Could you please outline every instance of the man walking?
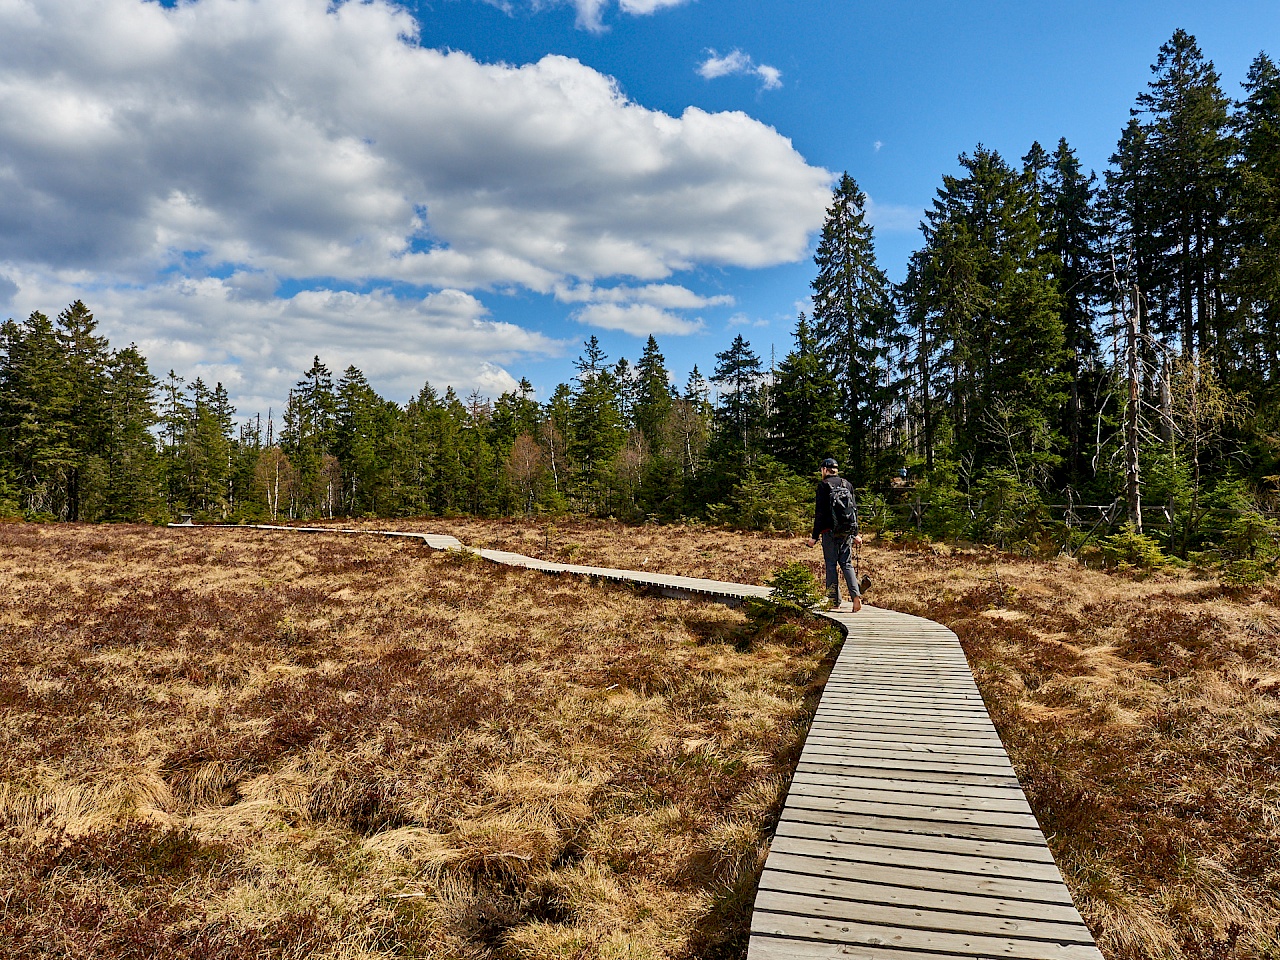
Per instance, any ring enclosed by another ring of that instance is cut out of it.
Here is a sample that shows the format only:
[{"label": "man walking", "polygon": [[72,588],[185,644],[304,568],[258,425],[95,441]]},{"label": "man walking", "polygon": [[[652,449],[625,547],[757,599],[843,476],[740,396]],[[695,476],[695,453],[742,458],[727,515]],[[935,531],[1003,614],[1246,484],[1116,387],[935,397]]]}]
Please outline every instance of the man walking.
[{"label": "man walking", "polygon": [[[851,544],[862,545],[857,522],[856,501],[852,484],[838,475],[838,464],[834,458],[828,457],[821,464],[821,479],[817,486],[813,532],[808,542],[810,547],[821,541],[824,555],[826,586],[828,598],[836,609],[848,612],[858,612],[862,606],[859,584],[852,567]],[[841,604],[839,580],[842,573],[850,596],[849,604]]]}]

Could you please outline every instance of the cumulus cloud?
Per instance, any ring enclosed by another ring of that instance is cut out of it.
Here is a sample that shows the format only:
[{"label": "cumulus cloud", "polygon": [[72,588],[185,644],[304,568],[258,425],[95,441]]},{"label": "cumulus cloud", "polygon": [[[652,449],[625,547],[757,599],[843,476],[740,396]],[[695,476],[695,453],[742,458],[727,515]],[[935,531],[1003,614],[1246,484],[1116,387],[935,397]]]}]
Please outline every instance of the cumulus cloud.
[{"label": "cumulus cloud", "polygon": [[[576,11],[576,24],[579,28],[599,33],[605,31],[604,13],[610,6],[610,0],[570,0]],[[632,15],[650,15],[659,10],[682,5],[691,0],[618,0],[618,8],[621,13]],[[534,0],[534,8],[547,5],[547,0]]]},{"label": "cumulus cloud", "polygon": [[698,73],[707,80],[734,75],[748,75],[755,76],[760,80],[762,89],[775,89],[781,86],[781,71],[770,65],[756,64],[751,56],[737,49],[722,57],[713,50],[707,51],[707,58],[698,66]]},{"label": "cumulus cloud", "polygon": [[623,331],[639,337],[658,334],[681,335],[696,333],[704,328],[701,320],[689,320],[655,305],[644,303],[593,303],[574,314],[574,319],[584,324],[604,329]]},{"label": "cumulus cloud", "polygon": [[203,0],[169,9],[141,0],[53,0],[0,6],[0,26],[8,51],[0,67],[0,257],[76,267],[135,269],[193,252],[210,263],[242,263],[292,276],[375,277],[468,287],[513,284],[547,291],[557,278],[626,275],[655,280],[699,262],[755,267],[799,258],[828,198],[829,173],[810,166],[778,132],[740,113],[708,113],[692,107],[676,118],[629,102],[612,79],[566,57],[550,56],[524,66],[480,63],[465,53],[424,49],[412,41],[418,26],[405,11],[383,0],[327,6],[323,0]]},{"label": "cumulus cloud", "polygon": [[[418,343],[415,363],[442,370],[449,344],[417,338],[419,329],[467,330],[467,377],[478,378],[483,348],[496,353],[519,329],[441,326],[439,310],[376,291],[391,285],[462,292],[528,290],[549,294],[563,288],[651,290],[645,295],[608,294],[584,303],[696,310],[698,294],[665,305],[660,296],[685,297],[667,278],[700,264],[755,268],[802,259],[830,199],[831,173],[808,164],[779,132],[742,113],[687,109],[677,117],[630,102],[612,79],[573,59],[553,55],[525,65],[482,63],[466,53],[423,48],[412,15],[391,0],[196,0],[169,7],[144,0],[29,0],[0,4],[0,33],[7,41],[0,67],[0,271],[21,287],[11,298],[21,308],[44,287],[68,293],[32,304],[45,309],[82,295],[101,313],[116,310],[144,332],[123,337],[191,345],[192,357],[213,357],[222,332],[268,325],[280,343],[321,343],[313,329],[293,334],[288,325],[314,323],[336,342],[359,312]],[[276,302],[219,279],[195,298],[175,293],[172,275],[241,277],[239,283],[373,290],[357,296],[325,288]],[[397,383],[396,350],[364,354],[367,373],[382,363]],[[650,13],[670,3],[659,0],[619,0],[625,14]],[[293,371],[295,358],[270,352],[270,361]],[[583,1],[579,10],[599,12],[609,0]],[[164,312],[218,304],[174,319]]]},{"label": "cumulus cloud", "polygon": [[[349,363],[363,370],[382,394],[404,403],[427,382],[494,395],[515,388],[517,381],[505,368],[523,359],[565,355],[570,344],[509,323],[494,321],[485,305],[468,292],[446,289],[415,299],[398,298],[383,290],[366,293],[330,290],[305,290],[283,298],[272,295],[274,284],[252,274],[236,274],[227,278],[177,278],[142,289],[123,287],[95,290],[90,305],[103,331],[117,347],[135,341],[157,375],[173,369],[190,380],[201,376],[207,383],[222,382],[245,415],[277,407],[317,353],[338,375]],[[73,283],[49,277],[20,276],[23,300],[60,306],[82,295]]]}]

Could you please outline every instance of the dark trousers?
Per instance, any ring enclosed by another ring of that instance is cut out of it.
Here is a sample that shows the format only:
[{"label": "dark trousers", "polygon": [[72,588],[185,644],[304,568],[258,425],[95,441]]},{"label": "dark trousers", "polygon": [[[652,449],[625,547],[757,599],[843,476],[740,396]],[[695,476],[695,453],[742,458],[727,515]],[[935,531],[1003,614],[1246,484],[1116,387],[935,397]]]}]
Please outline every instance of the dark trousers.
[{"label": "dark trousers", "polygon": [[836,537],[829,531],[824,531],[821,536],[825,567],[826,587],[828,597],[838,603],[840,599],[839,578],[842,573],[851,598],[860,595],[859,584],[852,565],[851,537]]}]

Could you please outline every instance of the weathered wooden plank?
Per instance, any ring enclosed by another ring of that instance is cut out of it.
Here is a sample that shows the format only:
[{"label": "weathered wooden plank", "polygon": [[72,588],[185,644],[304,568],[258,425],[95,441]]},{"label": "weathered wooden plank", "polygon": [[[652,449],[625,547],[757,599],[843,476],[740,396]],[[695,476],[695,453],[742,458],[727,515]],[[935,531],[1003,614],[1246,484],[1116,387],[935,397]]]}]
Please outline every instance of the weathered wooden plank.
[{"label": "weathered wooden plank", "polygon": [[937,889],[971,893],[978,892],[1020,899],[1030,899],[1070,906],[1072,901],[1052,862],[998,859],[967,854],[912,850],[908,848],[853,845],[841,848],[838,856],[832,856],[828,842],[806,838],[775,836],[767,869],[834,879],[870,880],[923,889]]},{"label": "weathered wooden plank", "polygon": [[[961,868],[976,873],[986,872],[985,863],[989,861],[1006,876],[1046,879],[1060,876],[1048,848],[1044,844],[962,839],[927,833],[899,831],[884,823],[865,827],[822,825],[788,821],[779,824],[773,843],[775,849],[798,850],[817,855],[825,848],[829,857],[857,859],[872,862],[926,867],[944,858],[951,860],[958,858],[969,863]],[[813,841],[826,847],[795,847],[801,841]]]},{"label": "weathered wooden plank", "polygon": [[935,907],[940,909],[1080,925],[1079,915],[1060,882],[978,875],[935,869],[911,868],[800,856],[782,851],[771,851],[771,864],[760,879],[760,890],[810,894],[849,901],[868,901],[920,909]]},{"label": "weathered wooden plank", "polygon": [[878,751],[862,747],[855,743],[842,746],[831,746],[816,743],[806,745],[802,755],[805,759],[817,762],[844,761],[860,761],[877,764],[883,764],[885,769],[903,769],[919,765],[921,769],[938,772],[974,773],[999,772],[1012,769],[1006,758],[992,758],[988,761],[969,757],[962,758],[947,754],[924,750]]},{"label": "weathered wooden plank", "polygon": [[965,825],[978,825],[1024,829],[1039,834],[1039,826],[1028,806],[1022,811],[1004,811],[950,807],[924,803],[916,804],[898,803],[848,794],[832,797],[794,791],[788,794],[787,807],[792,809],[815,810],[883,817],[887,819],[936,822],[950,829]]},{"label": "weathered wooden plank", "polygon": [[874,788],[850,785],[847,781],[830,780],[820,782],[798,778],[793,780],[788,795],[835,798],[853,797],[863,802],[880,802],[905,806],[925,806],[933,808],[1031,814],[1026,799],[1011,792],[999,797],[964,796],[954,792],[942,793],[929,793],[899,789]]},{"label": "weathered wooden plank", "polygon": [[870,923],[854,923],[775,912],[757,907],[752,918],[752,934],[775,938],[784,937],[842,945],[854,945],[892,949],[872,956],[905,960],[902,951],[927,951],[957,957],[1001,957],[1013,960],[1102,960],[1101,954],[1091,942],[1064,942],[1019,937],[1015,935],[984,934]]},{"label": "weathered wooden plank", "polygon": [[916,833],[965,839],[1030,844],[1045,844],[1044,836],[1038,828],[960,822],[919,817],[889,816],[880,811],[832,810],[806,804],[788,804],[784,809],[783,816],[799,821],[822,826],[843,827],[880,827],[904,833]]},{"label": "weathered wooden plank", "polygon": [[1024,795],[1016,782],[993,785],[956,784],[945,779],[905,781],[870,773],[835,771],[815,772],[802,768],[793,775],[792,789],[805,785],[836,788],[851,791],[869,790],[895,792],[911,796],[932,795],[948,798],[971,798],[977,800],[1005,801],[1026,804]]},{"label": "weathered wooden plank", "polygon": [[844,760],[830,757],[816,758],[807,758],[802,754],[797,769],[816,774],[830,771],[863,775],[875,775],[905,783],[917,782],[928,783],[953,783],[980,786],[1018,786],[1018,781],[1012,769],[1006,772],[976,773],[934,769],[922,769],[918,765],[906,764],[894,768],[881,763],[871,763],[851,758]]},{"label": "weathered wooden plank", "polygon": [[1074,919],[1053,921],[1000,912],[990,903],[984,905],[985,913],[962,912],[945,906],[946,894],[935,894],[930,904],[910,905],[883,903],[875,899],[851,900],[809,891],[791,891],[763,889],[757,895],[754,909],[772,912],[801,914],[807,918],[854,923],[860,926],[878,925],[911,929],[940,930],[956,933],[1015,938],[1044,942],[1091,944],[1092,939],[1073,908],[1068,908]]}]

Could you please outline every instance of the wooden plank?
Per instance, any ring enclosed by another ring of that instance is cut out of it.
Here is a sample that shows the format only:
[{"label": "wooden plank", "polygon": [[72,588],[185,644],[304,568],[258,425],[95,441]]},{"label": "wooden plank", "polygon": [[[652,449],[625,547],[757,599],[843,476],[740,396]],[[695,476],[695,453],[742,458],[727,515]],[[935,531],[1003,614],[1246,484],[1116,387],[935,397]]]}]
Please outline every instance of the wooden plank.
[{"label": "wooden plank", "polygon": [[975,731],[960,731],[941,733],[922,733],[900,727],[878,728],[842,722],[836,717],[829,716],[813,722],[810,728],[810,735],[890,742],[909,742],[923,744],[983,747],[989,749],[1003,749],[1003,743],[993,732]]},{"label": "wooden plank", "polygon": [[991,786],[960,784],[941,779],[929,781],[911,781],[897,780],[877,774],[837,772],[825,772],[817,773],[804,769],[798,769],[792,780],[792,789],[805,785],[837,787],[849,791],[871,790],[897,792],[913,796],[934,795],[945,797],[1017,801],[1025,805],[1026,800],[1017,782]]},{"label": "wooden plank", "polygon": [[879,811],[833,810],[807,804],[793,804],[789,802],[784,809],[783,816],[799,821],[820,826],[843,827],[879,827],[905,833],[925,834],[977,841],[993,841],[1034,845],[1046,843],[1042,832],[1037,828],[954,821],[904,816],[900,817],[890,816]]},{"label": "wooden plank", "polygon": [[[1054,865],[1032,861],[998,860],[965,854],[948,854],[854,845],[839,851],[840,856],[831,856],[829,846],[820,841],[781,836],[770,851],[770,865],[765,872],[776,870],[816,877],[888,883],[920,889],[975,893],[1071,906],[1071,899]],[[780,889],[790,889],[794,878],[785,881]]]},{"label": "wooden plank", "polygon": [[880,789],[851,786],[846,782],[837,781],[817,782],[793,779],[788,795],[831,798],[852,797],[861,802],[880,802],[902,806],[922,806],[933,808],[1015,813],[1030,815],[1030,809],[1024,797],[1009,792],[1000,797],[963,796],[952,793],[924,793],[899,789]]},{"label": "wooden plank", "polygon": [[955,766],[937,765],[924,766],[918,763],[891,763],[854,757],[806,755],[803,751],[797,766],[813,773],[821,773],[826,771],[878,775],[888,779],[980,785],[1017,785],[1018,781],[1012,767],[1004,771],[993,769],[985,771],[959,770]]},{"label": "wooden plank", "polygon": [[[973,863],[962,868],[973,873],[999,868],[1001,875],[1046,879],[1060,876],[1048,848],[1041,844],[965,840],[933,834],[896,831],[886,823],[863,828],[808,824],[793,821],[780,823],[773,842],[774,848],[812,853],[824,849],[834,858],[847,857],[864,861],[911,866],[929,866],[943,857],[950,859],[961,858]],[[796,847],[802,841],[812,841],[825,847]],[[983,866],[989,862],[996,866]]]},{"label": "wooden plank", "polygon": [[761,876],[760,889],[782,892],[805,893],[845,900],[875,902],[924,909],[932,907],[972,913],[1079,924],[1080,916],[1059,881],[1040,881],[951,871],[823,859],[771,851],[771,865]]},{"label": "wooden plank", "polygon": [[1012,769],[1006,757],[959,757],[943,752],[930,751],[922,749],[876,750],[856,743],[830,746],[820,743],[807,744],[802,753],[803,758],[824,763],[831,759],[847,761],[860,761],[884,764],[886,769],[901,769],[919,764],[920,768],[935,771],[966,773],[998,772]]},{"label": "wooden plank", "polygon": [[[888,949],[868,956],[905,960],[903,951],[928,951],[953,957],[1002,957],[1011,960],[1102,960],[1101,954],[1091,942],[1061,942],[1023,938],[1012,935],[987,935],[870,923],[852,923],[774,912],[757,907],[752,918],[752,936],[789,937],[804,941]],[[847,951],[830,956],[850,956]]]},{"label": "wooden plank", "polygon": [[796,809],[825,811],[899,819],[936,822],[950,829],[965,825],[979,825],[1023,829],[1038,834],[1041,830],[1029,807],[1021,811],[1006,811],[952,807],[925,804],[906,804],[865,798],[848,794],[834,797],[794,792],[788,793],[787,806]]},{"label": "wooden plank", "polygon": [[[1000,901],[981,905],[985,912],[975,913],[948,908],[946,894],[935,893],[930,903],[904,905],[881,902],[875,899],[855,900],[807,891],[763,889],[757,895],[754,909],[780,913],[796,913],[808,918],[853,923],[859,926],[882,926],[1021,939],[1083,945],[1092,944],[1092,939],[1073,907],[1066,908],[1073,919],[1054,921],[1023,916],[1029,904],[1019,913],[1010,915],[999,910]],[[1044,909],[1053,910],[1052,906],[1044,905]]]}]

